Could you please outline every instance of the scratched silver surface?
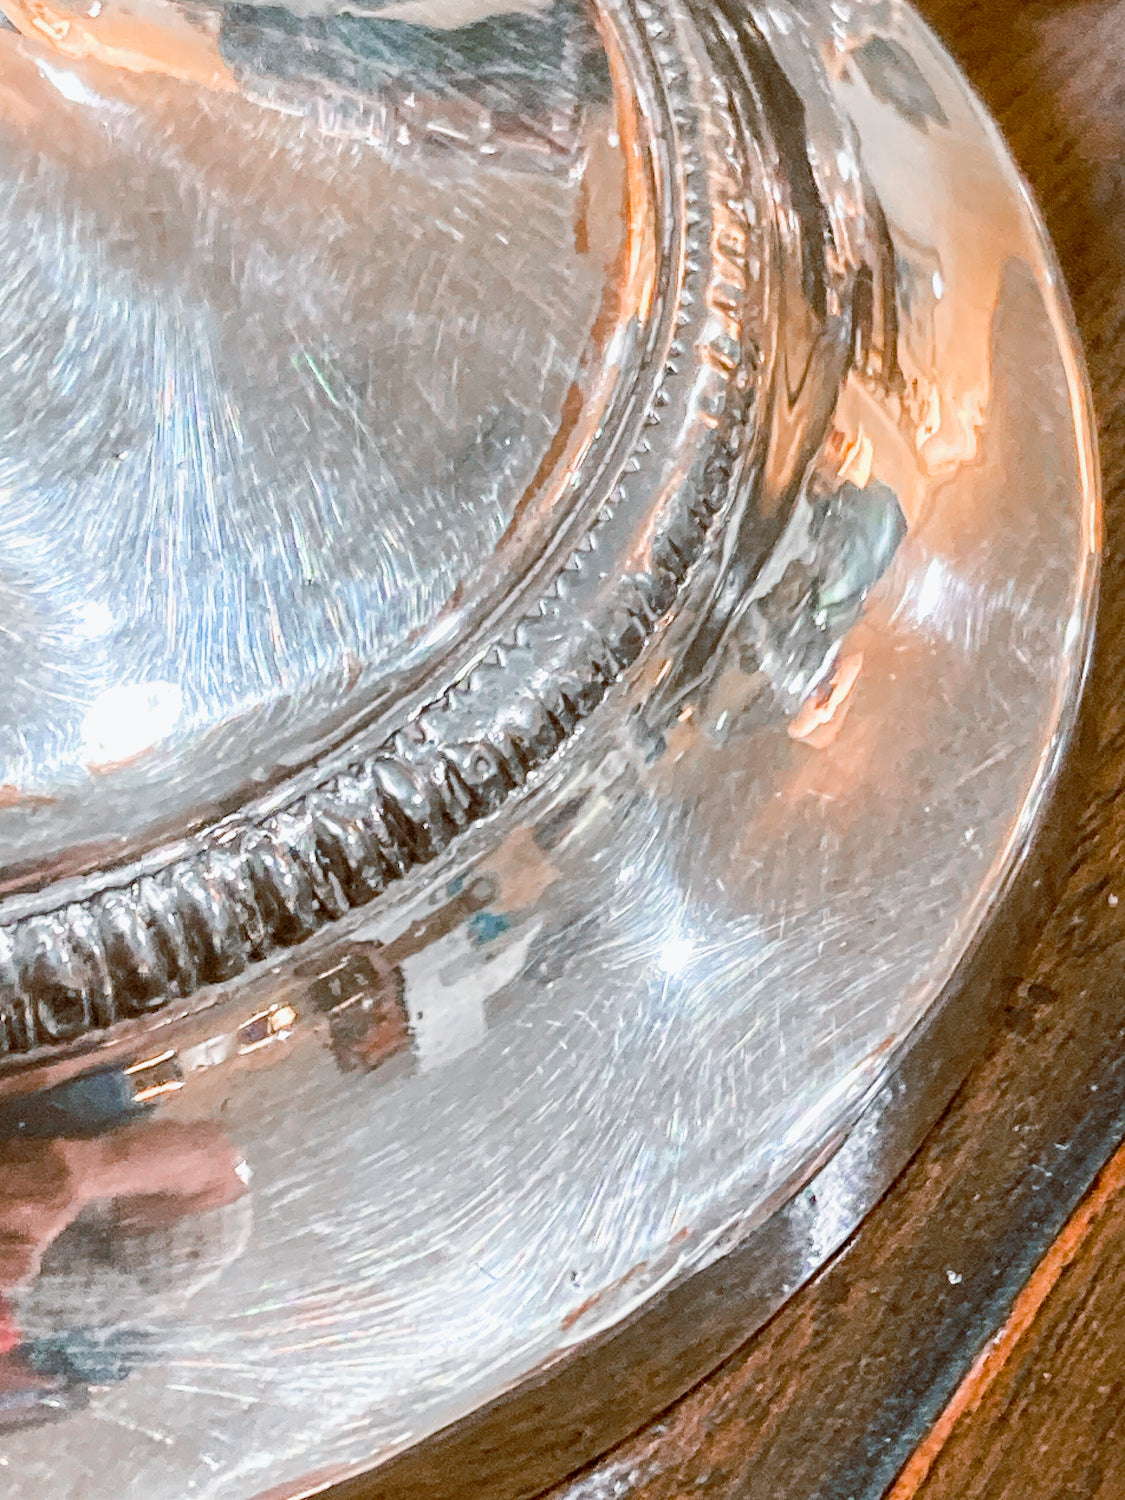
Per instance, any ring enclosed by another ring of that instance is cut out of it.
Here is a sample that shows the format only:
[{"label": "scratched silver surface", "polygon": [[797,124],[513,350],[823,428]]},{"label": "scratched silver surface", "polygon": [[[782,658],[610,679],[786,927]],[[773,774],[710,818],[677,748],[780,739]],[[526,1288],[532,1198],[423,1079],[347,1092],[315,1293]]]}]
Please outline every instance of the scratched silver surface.
[{"label": "scratched silver surface", "polygon": [[[526,114],[555,145],[543,167],[532,134],[523,171],[514,146],[466,164],[380,148],[343,107],[283,91],[313,87],[330,66],[311,55],[307,80],[272,76],[260,48],[287,57],[298,41],[262,39],[235,5],[223,13],[154,7],[95,13],[63,4],[50,45],[37,6],[10,7],[15,26],[0,34],[5,93],[0,108],[0,279],[4,308],[0,393],[0,612],[0,832],[6,874],[89,865],[232,805],[378,698],[389,677],[454,639],[502,556],[509,576],[537,533],[533,479],[545,469],[575,380],[592,387],[605,336],[593,335],[622,231],[608,88],[586,102],[566,77],[542,83]],[[577,25],[544,42],[538,68],[561,68],[564,47],[590,43]],[[528,510],[527,538],[510,534]]]},{"label": "scratched silver surface", "polygon": [[[762,7],[606,4],[600,25],[612,66],[573,63],[594,48],[583,12],[519,10],[482,35],[479,10],[395,5],[376,36],[325,8],[60,10],[1,0],[2,329],[3,795],[5,1061],[0,1068],[0,1277],[12,1314],[0,1365],[0,1469],[12,1500],[294,1496],[380,1461],[508,1389],[716,1256],[787,1198],[900,1060],[1001,894],[1032,833],[1070,729],[1088,649],[1099,537],[1095,460],[1085,384],[1049,251],[1003,145],[945,54],[908,8],[884,3]],[[309,816],[315,842],[287,871],[319,859],[324,778],[352,771],[404,818],[373,901],[325,875],[292,932],[251,852]],[[104,937],[148,879],[197,913],[150,1004],[124,1004],[141,971]],[[458,766],[454,725],[506,724],[507,783],[442,781],[423,806],[370,767]],[[217,849],[232,868],[210,887],[254,906],[233,959],[195,885]],[[810,1274],[854,1223],[850,1195],[818,1201],[791,1282]],[[572,648],[587,632],[614,659],[587,700]],[[674,577],[663,547],[672,527],[686,558]],[[401,80],[429,68],[424,107]],[[551,569],[591,557],[550,594]],[[623,581],[647,594],[616,614]],[[549,704],[546,740],[525,703]]]}]

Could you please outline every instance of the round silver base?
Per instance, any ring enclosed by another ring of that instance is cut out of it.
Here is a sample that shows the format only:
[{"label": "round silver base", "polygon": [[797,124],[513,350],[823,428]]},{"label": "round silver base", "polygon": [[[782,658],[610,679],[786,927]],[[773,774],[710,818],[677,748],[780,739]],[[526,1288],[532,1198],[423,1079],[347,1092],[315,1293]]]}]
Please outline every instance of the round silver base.
[{"label": "round silver base", "polygon": [[[896,4],[717,7],[607,2],[599,23],[629,67],[643,39],[653,74],[721,104],[700,128],[711,147],[745,64],[803,214],[784,121],[801,123],[816,192],[863,308],[861,348],[843,346],[833,320],[833,265],[807,339],[762,354],[781,372],[759,417],[772,442],[746,462],[777,469],[775,525],[740,526],[737,502],[693,558],[679,605],[521,789],[472,819],[434,855],[291,950],[270,952],[137,1023],[18,1049],[0,1087],[8,1150],[0,1171],[0,1228],[40,1211],[55,1168],[58,1223],[8,1275],[13,1332],[0,1376],[0,1463],[7,1500],[281,1500],[376,1466],[519,1386],[756,1235],[770,1297],[790,1292],[842,1242],[957,1072],[935,1010],[1023,860],[1070,735],[1090,645],[1099,540],[1098,484],[1088,397],[1065,300],[1038,221],[997,133],[945,53],[911,11]],[[819,479],[787,486],[783,435],[816,429]],[[769,295],[789,331],[806,287],[799,253]],[[820,418],[803,407],[829,369],[842,377]],[[930,1030],[929,1073],[910,1072],[911,1046]],[[689,226],[694,206],[689,172],[673,194]],[[858,1120],[890,1085],[897,1109]]]}]

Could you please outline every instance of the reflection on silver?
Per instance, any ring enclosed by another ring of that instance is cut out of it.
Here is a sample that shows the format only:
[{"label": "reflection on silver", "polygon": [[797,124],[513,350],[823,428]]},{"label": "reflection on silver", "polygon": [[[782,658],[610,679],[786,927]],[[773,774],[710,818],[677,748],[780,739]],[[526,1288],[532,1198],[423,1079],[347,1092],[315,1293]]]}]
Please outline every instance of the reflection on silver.
[{"label": "reflection on silver", "polygon": [[[1026,850],[1069,732],[1088,648],[1098,540],[1097,484],[1085,387],[1048,252],[1009,162],[950,62],[908,10],[880,2],[754,6],[674,0],[409,0],[367,7],[110,0],[0,0],[0,1047],[0,1461],[8,1496],[245,1497],[302,1493],[386,1458],[511,1387],[713,1258],[787,1202],[906,1056]],[[792,1287],[840,1242],[894,1152],[849,1155],[871,1165],[801,1216],[775,1283]]]}]

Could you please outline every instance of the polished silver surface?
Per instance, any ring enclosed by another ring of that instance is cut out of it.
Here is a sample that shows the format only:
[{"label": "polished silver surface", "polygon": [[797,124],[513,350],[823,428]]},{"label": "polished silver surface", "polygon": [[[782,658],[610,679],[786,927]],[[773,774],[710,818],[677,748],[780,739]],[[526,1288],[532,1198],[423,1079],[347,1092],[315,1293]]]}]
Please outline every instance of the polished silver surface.
[{"label": "polished silver surface", "polygon": [[0,863],[0,1288],[0,1466],[11,1497],[294,1497],[376,1464],[536,1374],[766,1224],[819,1166],[827,1187],[786,1243],[785,1286],[811,1273],[870,1202],[894,1149],[852,1149],[844,1174],[822,1165],[907,1057],[1022,859],[1066,746],[1088,653],[1099,540],[1096,468],[1085,384],[1049,251],[1004,147],[945,54],[909,9],[891,4],[406,1],[380,8],[0,0],[0,335]]},{"label": "polished silver surface", "polygon": [[305,762],[351,718],[372,711],[413,667],[456,649],[501,579],[512,588],[580,499],[567,486],[573,455],[590,443],[629,332],[621,305],[623,167],[604,52],[586,13],[562,3],[543,21],[496,21],[495,70],[512,72],[528,25],[544,34],[526,76],[525,141],[465,160],[378,136],[376,115],[395,78],[430,106],[438,142],[458,137],[458,119],[441,114],[458,72],[395,41],[351,106],[328,89],[337,52],[354,72],[387,32],[410,38],[410,24],[340,18],[337,45],[311,17],[306,38],[286,12],[122,4],[58,9],[15,3],[0,43],[5,90],[0,110],[4,356],[0,373],[2,633],[0,640],[0,833],[9,884],[93,867],[211,818]]}]

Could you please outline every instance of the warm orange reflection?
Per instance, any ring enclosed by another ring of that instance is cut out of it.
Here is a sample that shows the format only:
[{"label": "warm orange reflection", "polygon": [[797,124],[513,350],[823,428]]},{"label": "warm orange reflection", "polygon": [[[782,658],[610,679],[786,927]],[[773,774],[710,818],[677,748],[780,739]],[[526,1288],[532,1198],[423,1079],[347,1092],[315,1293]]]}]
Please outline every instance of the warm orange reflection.
[{"label": "warm orange reflection", "polygon": [[864,655],[861,650],[841,656],[827,682],[815,693],[803,703],[789,727],[790,736],[818,749],[827,748],[839,733],[846,716],[852,692],[862,669]]},{"label": "warm orange reflection", "polygon": [[0,1290],[11,1290],[38,1273],[45,1252],[90,1203],[113,1202],[119,1223],[132,1230],[148,1230],[233,1202],[246,1191],[238,1159],[221,1128],[209,1121],[185,1123],[171,1120],[143,1119],[90,1138],[15,1139],[0,1144]]},{"label": "warm orange reflection", "polygon": [[[91,1388],[125,1379],[143,1353],[147,1335],[134,1327],[98,1321],[104,1309],[95,1288],[100,1267],[128,1263],[127,1237],[165,1232],[187,1218],[226,1208],[244,1195],[249,1174],[221,1128],[209,1120],[187,1121],[155,1118],[145,1100],[170,1085],[175,1056],[170,1051],[129,1067],[73,1072],[36,1091],[0,1097],[0,1431],[55,1421],[88,1403]],[[40,1270],[47,1285],[62,1267],[66,1276],[89,1255],[90,1295],[45,1320],[36,1306]],[[80,1240],[47,1255],[73,1224]]]},{"label": "warm orange reflection", "polygon": [[0,10],[24,36],[53,45],[54,49],[73,61],[90,60],[132,73],[154,73],[224,91],[235,90],[235,79],[220,54],[215,32],[193,22],[172,6],[147,0],[93,0],[82,9],[52,5],[46,0],[0,0]]}]

